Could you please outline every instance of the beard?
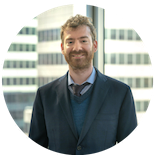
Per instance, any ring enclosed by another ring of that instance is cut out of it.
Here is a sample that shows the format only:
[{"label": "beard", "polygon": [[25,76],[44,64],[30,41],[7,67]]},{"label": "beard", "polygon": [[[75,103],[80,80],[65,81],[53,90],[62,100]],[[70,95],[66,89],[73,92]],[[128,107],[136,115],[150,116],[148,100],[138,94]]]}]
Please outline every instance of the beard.
[{"label": "beard", "polygon": [[[78,51],[72,51],[68,54],[66,54],[66,51],[64,55],[65,59],[69,65],[73,70],[81,70],[89,68],[91,64],[92,58],[93,60],[94,55],[93,48],[90,52],[84,51],[86,50]],[[83,57],[78,59],[76,59],[72,56],[74,55],[83,55]]]}]

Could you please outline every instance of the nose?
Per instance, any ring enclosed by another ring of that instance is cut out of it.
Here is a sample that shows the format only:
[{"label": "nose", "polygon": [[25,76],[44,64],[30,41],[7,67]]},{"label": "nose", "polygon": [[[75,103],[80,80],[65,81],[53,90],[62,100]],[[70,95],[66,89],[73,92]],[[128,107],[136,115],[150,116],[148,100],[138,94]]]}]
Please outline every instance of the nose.
[{"label": "nose", "polygon": [[75,41],[74,45],[73,46],[73,51],[78,51],[82,50],[82,49],[81,45],[79,41]]}]

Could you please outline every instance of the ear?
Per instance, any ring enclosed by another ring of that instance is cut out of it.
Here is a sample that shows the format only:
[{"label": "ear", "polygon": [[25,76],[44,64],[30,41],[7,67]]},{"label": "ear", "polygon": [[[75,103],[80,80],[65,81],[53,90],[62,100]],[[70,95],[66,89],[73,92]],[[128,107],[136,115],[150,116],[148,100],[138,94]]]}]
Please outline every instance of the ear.
[{"label": "ear", "polygon": [[61,51],[63,55],[64,53],[64,46],[62,42],[61,44]]},{"label": "ear", "polygon": [[96,40],[93,42],[94,52],[94,54],[97,50],[98,46],[98,42]]}]

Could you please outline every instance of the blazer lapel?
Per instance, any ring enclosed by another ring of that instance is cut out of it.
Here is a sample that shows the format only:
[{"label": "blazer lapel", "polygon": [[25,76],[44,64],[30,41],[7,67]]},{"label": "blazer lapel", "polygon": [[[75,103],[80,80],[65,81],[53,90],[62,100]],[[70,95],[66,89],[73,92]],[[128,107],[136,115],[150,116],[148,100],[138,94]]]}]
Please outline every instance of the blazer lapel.
[{"label": "blazer lapel", "polygon": [[88,109],[85,119],[85,120],[81,133],[78,143],[78,145],[79,145],[88,131],[95,118],[99,111],[102,105],[103,107],[104,105],[103,103],[106,96],[110,87],[110,85],[107,80],[105,76],[102,74],[96,69],[97,71],[97,75],[94,87],[92,96]]},{"label": "blazer lapel", "polygon": [[76,138],[78,139],[78,137],[75,127],[73,120],[73,119],[70,106],[70,99],[68,87],[67,82],[68,84],[67,79],[68,79],[67,76],[69,74],[67,74],[60,79],[60,83],[58,85],[56,89],[58,97],[57,100],[58,98],[58,105],[59,103],[65,116],[67,120],[68,124],[69,124],[72,131]]}]

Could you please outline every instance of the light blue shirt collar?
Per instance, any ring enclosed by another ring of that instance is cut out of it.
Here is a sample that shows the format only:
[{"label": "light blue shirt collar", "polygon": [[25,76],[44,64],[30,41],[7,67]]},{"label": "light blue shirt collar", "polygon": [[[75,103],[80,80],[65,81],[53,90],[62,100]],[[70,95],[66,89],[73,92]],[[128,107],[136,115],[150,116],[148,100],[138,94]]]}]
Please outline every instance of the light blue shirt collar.
[{"label": "light blue shirt collar", "polygon": [[[82,83],[88,82],[92,84],[94,83],[96,76],[96,72],[94,67],[93,66],[93,70],[91,74],[88,79],[84,82]],[[71,77],[68,71],[68,86],[72,84],[76,84],[75,83]]]}]

